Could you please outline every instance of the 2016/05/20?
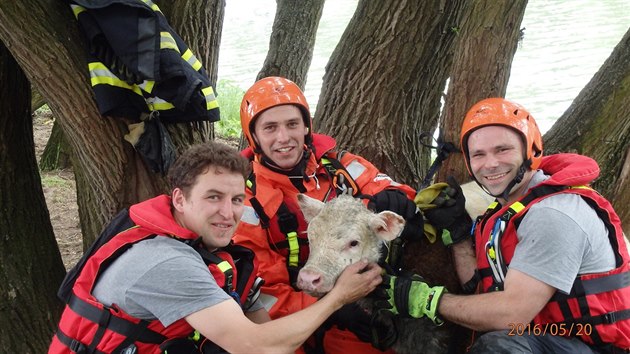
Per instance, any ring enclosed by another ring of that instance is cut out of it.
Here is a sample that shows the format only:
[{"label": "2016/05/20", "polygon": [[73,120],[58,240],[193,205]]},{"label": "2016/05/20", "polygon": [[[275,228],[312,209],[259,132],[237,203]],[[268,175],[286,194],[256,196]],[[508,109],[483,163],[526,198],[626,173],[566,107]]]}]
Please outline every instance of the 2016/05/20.
[{"label": "2016/05/20", "polygon": [[509,329],[508,336],[513,336],[534,335],[538,336],[547,334],[555,336],[589,336],[592,332],[592,325],[587,323],[587,324],[576,323],[570,324],[561,323],[533,324],[529,323],[525,324],[521,323],[508,323]]}]

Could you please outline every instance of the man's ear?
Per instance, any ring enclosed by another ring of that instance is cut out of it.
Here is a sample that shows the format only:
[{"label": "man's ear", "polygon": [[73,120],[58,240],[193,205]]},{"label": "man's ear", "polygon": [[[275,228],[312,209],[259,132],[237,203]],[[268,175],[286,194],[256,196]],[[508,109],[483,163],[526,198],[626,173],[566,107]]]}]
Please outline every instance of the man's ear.
[{"label": "man's ear", "polygon": [[321,210],[324,206],[324,203],[316,199],[310,197],[304,194],[297,194],[298,203],[306,221],[309,222],[316,216],[318,215]]},{"label": "man's ear", "polygon": [[403,229],[405,224],[405,220],[399,215],[393,212],[389,211],[385,211],[373,215],[372,219],[370,220],[369,225],[379,238],[385,241],[390,241],[396,238],[401,233]]},{"label": "man's ear", "polygon": [[183,210],[186,198],[182,189],[178,188],[174,188],[172,192],[171,196],[174,209],[179,212],[183,212]]}]

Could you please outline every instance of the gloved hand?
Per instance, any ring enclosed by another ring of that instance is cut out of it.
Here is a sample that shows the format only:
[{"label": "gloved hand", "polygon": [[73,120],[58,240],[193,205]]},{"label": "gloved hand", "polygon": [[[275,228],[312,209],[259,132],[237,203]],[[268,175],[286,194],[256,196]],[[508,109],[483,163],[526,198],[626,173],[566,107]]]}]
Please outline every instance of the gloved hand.
[{"label": "gloved hand", "polygon": [[368,313],[355,303],[347,304],[332,314],[325,322],[325,326],[329,327],[335,325],[342,330],[348,330],[355,334],[361,341],[371,343],[372,341],[372,336],[370,323],[371,321],[371,317]]},{"label": "gloved hand", "polygon": [[386,210],[394,212],[404,218],[406,222],[403,230],[400,236],[404,239],[410,240],[423,236],[423,230],[424,222],[422,214],[417,208],[416,204],[405,195],[402,191],[393,189],[389,190],[384,190],[371,197],[368,204],[368,208],[377,212],[385,211]]},{"label": "gloved hand", "polygon": [[438,207],[430,210],[425,210],[424,214],[428,220],[430,224],[441,230],[442,241],[447,246],[461,242],[469,236],[472,225],[472,221],[465,208],[465,197],[460,186],[453,176],[448,176],[447,181],[449,186],[443,189],[433,202]]},{"label": "gloved hand", "polygon": [[391,312],[396,315],[400,315],[408,317],[419,318],[425,316],[430,319],[437,325],[443,324],[443,320],[438,316],[437,311],[438,305],[442,296],[447,290],[442,286],[437,286],[431,287],[423,281],[423,278],[415,274],[410,276],[401,275],[397,276],[384,275],[383,281],[372,294],[371,296],[377,298],[375,305],[378,309],[383,309]]}]

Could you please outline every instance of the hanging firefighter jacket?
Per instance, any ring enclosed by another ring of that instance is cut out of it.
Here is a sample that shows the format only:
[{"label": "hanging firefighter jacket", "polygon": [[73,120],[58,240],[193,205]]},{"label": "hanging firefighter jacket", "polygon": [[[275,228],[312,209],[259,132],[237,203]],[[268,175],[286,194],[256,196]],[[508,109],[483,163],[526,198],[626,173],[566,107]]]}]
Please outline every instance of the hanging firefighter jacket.
[{"label": "hanging firefighter jacket", "polygon": [[[137,124],[157,120],[151,124],[209,121],[214,122],[219,120],[219,110],[213,87],[201,63],[169,24],[157,5],[150,0],[70,0],[70,6],[87,40],[89,75],[99,111],[102,116],[125,117]],[[147,142],[142,149],[132,142],[145,141],[145,137],[128,139],[145,159],[154,172],[165,172],[172,161],[170,151],[175,151],[169,139],[155,137],[156,131],[165,129],[150,128],[141,132],[150,136],[147,140],[151,142],[150,153],[145,153]],[[166,161],[159,161],[160,157],[166,157]]]},{"label": "hanging firefighter jacket", "polygon": [[552,323],[572,328],[583,328],[582,332],[577,330],[567,332],[580,338],[587,343],[603,347],[612,345],[626,350],[630,348],[630,257],[627,252],[619,218],[608,201],[587,185],[600,173],[591,173],[586,158],[570,154],[561,154],[544,157],[540,168],[551,174],[551,178],[529,190],[527,194],[516,202],[502,207],[496,201],[489,206],[487,211],[475,226],[475,248],[481,283],[481,292],[501,291],[508,268],[518,242],[516,229],[530,207],[540,200],[559,193],[570,193],[579,195],[595,210],[607,229],[609,240],[615,255],[616,268],[604,273],[580,275],[576,278],[569,294],[556,293],[549,302],[533,319],[533,323],[542,325]]},{"label": "hanging firefighter jacket", "polygon": [[138,121],[141,112],[159,112],[159,119],[166,123],[201,121],[217,121],[219,117],[218,104],[210,81],[204,68],[184,42],[170,26],[158,7],[151,0],[71,0],[71,7],[88,41],[89,54],[93,57],[89,65],[91,82],[101,114],[108,116],[122,116]]},{"label": "hanging firefighter jacket", "polygon": [[[219,286],[246,310],[254,301],[263,282],[257,276],[257,265],[252,251],[244,247],[231,244],[212,253],[201,247],[198,237],[191,232],[178,226],[170,216],[170,198],[163,195],[135,205],[117,215],[73,269],[68,273],[61,286],[58,295],[67,304],[60,321],[58,330],[53,338],[49,353],[101,353],[133,351],[140,353],[154,353],[165,352],[174,353],[193,352],[181,350],[190,348],[203,353],[223,352],[219,347],[197,334],[185,320],[181,319],[165,328],[159,320],[149,321],[135,318],[114,305],[108,307],[98,301],[92,294],[97,279],[114,260],[135,243],[154,237],[173,237],[190,245],[200,254]],[[153,220],[145,220],[152,215]]]}]

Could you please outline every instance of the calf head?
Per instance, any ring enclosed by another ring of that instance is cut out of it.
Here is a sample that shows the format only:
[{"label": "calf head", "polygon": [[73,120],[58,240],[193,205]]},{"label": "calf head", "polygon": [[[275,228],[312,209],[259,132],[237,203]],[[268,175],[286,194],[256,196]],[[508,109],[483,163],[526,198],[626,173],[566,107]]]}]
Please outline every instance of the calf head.
[{"label": "calf head", "polygon": [[308,294],[314,296],[321,296],[330,291],[341,272],[349,265],[363,259],[375,262],[379,259],[382,242],[392,240],[398,236],[404,227],[404,219],[396,213],[385,211],[377,214],[367,209],[361,201],[346,195],[340,196],[326,203],[299,193],[298,202],[306,220],[309,224],[307,229],[310,249],[309,259],[298,275],[297,285]]}]

